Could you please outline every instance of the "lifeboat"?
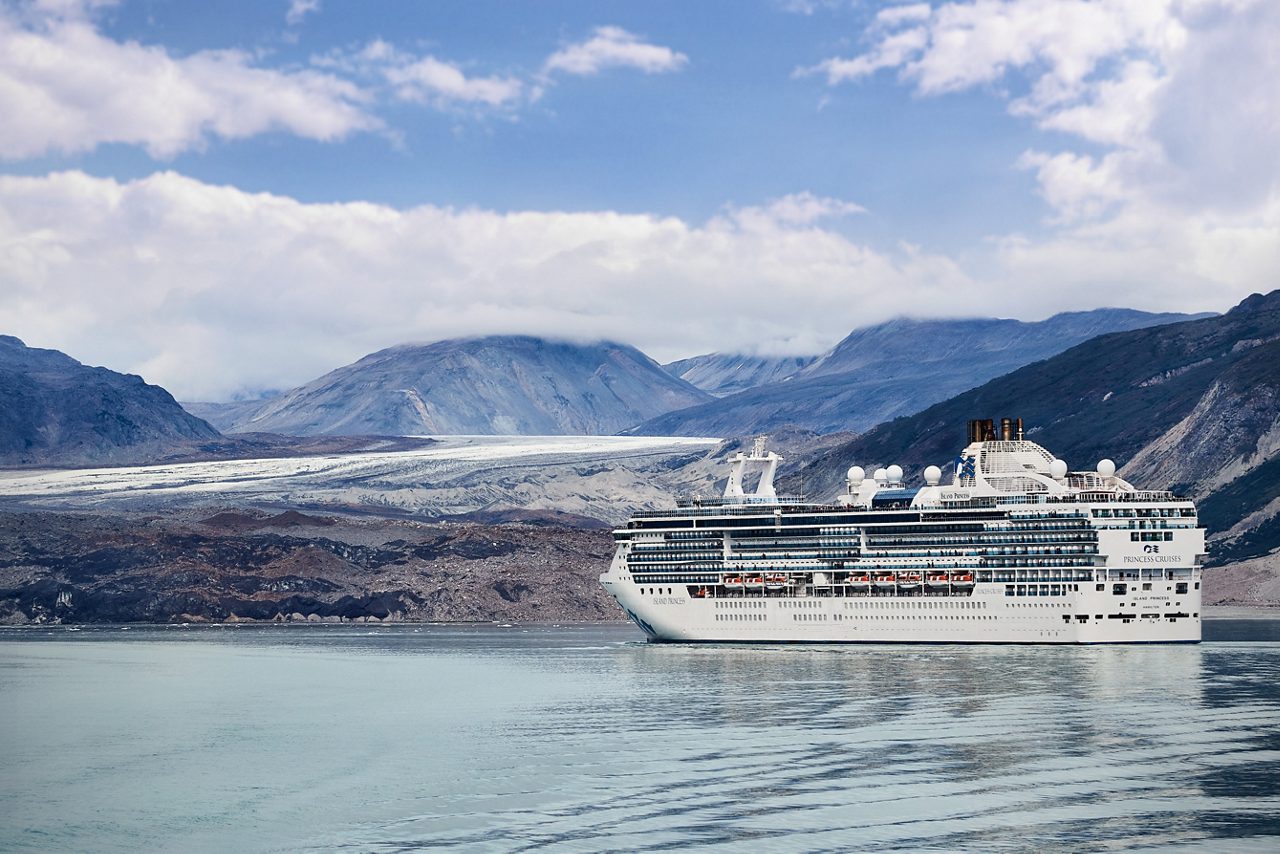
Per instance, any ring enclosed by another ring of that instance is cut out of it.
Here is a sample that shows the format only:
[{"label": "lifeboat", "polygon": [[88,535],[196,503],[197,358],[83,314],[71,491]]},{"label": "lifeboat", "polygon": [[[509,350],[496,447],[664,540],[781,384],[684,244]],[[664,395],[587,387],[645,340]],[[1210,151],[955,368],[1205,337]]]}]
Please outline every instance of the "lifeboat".
[{"label": "lifeboat", "polygon": [[705,587],[701,587],[696,590],[692,594],[694,598],[707,598],[707,591]]},{"label": "lifeboat", "polygon": [[948,575],[945,573],[929,573],[927,577],[927,584],[931,586],[944,586],[948,584]]},{"label": "lifeboat", "polygon": [[951,583],[955,585],[970,586],[974,583],[973,575],[970,573],[952,573],[950,576]]},{"label": "lifeboat", "polygon": [[849,584],[857,586],[864,586],[868,584],[870,580],[869,575],[865,574],[851,574],[848,579]]},{"label": "lifeboat", "polygon": [[760,576],[753,576],[742,579],[744,586],[748,589],[759,589],[763,587],[764,583],[764,579]]},{"label": "lifeboat", "polygon": [[893,573],[876,573],[871,582],[878,586],[894,586],[897,581],[896,575]]},{"label": "lifeboat", "polygon": [[729,576],[724,578],[723,585],[726,589],[733,590],[740,590],[744,587],[742,578],[738,576]]},{"label": "lifeboat", "polygon": [[921,575],[918,573],[903,573],[898,578],[898,584],[901,586],[918,586],[921,582]]},{"label": "lifeboat", "polygon": [[787,579],[786,575],[776,574],[764,576],[764,584],[766,589],[772,591],[782,590],[786,585]]}]

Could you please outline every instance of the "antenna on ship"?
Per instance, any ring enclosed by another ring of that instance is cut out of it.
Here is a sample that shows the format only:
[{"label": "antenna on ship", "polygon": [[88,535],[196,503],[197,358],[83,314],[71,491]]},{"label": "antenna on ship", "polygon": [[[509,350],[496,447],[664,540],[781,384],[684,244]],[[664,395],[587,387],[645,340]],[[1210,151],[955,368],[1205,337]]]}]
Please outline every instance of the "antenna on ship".
[{"label": "antenna on ship", "polygon": [[724,493],[724,498],[745,500],[749,499],[742,487],[744,473],[747,463],[763,463],[764,467],[757,488],[750,497],[767,502],[776,501],[776,494],[773,483],[780,457],[777,453],[765,450],[768,437],[763,435],[755,437],[750,455],[739,452],[731,458],[731,471]]}]

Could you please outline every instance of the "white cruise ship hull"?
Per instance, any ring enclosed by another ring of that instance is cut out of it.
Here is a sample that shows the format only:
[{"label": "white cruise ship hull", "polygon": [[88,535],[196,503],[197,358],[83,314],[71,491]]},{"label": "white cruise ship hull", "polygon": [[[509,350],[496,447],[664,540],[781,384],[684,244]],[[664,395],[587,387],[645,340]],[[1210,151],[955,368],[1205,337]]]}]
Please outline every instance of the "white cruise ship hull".
[{"label": "white cruise ship hull", "polygon": [[603,578],[604,586],[627,614],[653,641],[741,643],[1029,643],[1034,644],[1195,643],[1201,640],[1200,591],[1177,596],[1172,581],[1164,589],[1118,599],[1107,592],[1080,592],[1054,597],[1006,597],[1003,584],[979,585],[969,597],[828,596],[731,596],[720,598],[695,598],[673,587],[643,589],[621,578]]}]

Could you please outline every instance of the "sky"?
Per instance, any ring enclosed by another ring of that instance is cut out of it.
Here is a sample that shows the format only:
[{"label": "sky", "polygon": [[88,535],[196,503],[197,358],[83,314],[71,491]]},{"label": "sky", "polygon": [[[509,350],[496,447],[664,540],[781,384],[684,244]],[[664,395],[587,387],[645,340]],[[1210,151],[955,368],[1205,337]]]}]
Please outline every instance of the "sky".
[{"label": "sky", "polygon": [[1280,4],[1270,0],[1040,0],[667,2],[442,0],[0,0],[0,332],[163,385],[182,400],[231,400],[292,387],[385,346],[471,335],[517,333],[634,344],[661,362],[711,351],[816,355],[856,328],[901,315],[1042,318],[1061,311],[1117,306],[1163,311],[1222,311],[1280,281]]}]

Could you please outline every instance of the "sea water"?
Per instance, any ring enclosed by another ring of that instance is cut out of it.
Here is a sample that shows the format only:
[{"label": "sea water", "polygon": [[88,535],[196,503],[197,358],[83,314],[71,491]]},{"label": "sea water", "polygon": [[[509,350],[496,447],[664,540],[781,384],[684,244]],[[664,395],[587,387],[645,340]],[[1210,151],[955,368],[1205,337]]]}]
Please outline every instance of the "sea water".
[{"label": "sea water", "polygon": [[1130,848],[1268,851],[1280,849],[1280,621],[1219,620],[1205,623],[1205,644],[1180,646],[698,646],[646,644],[630,627],[281,626],[34,628],[0,630],[0,850],[401,851],[414,849],[579,851],[1103,850]]}]

